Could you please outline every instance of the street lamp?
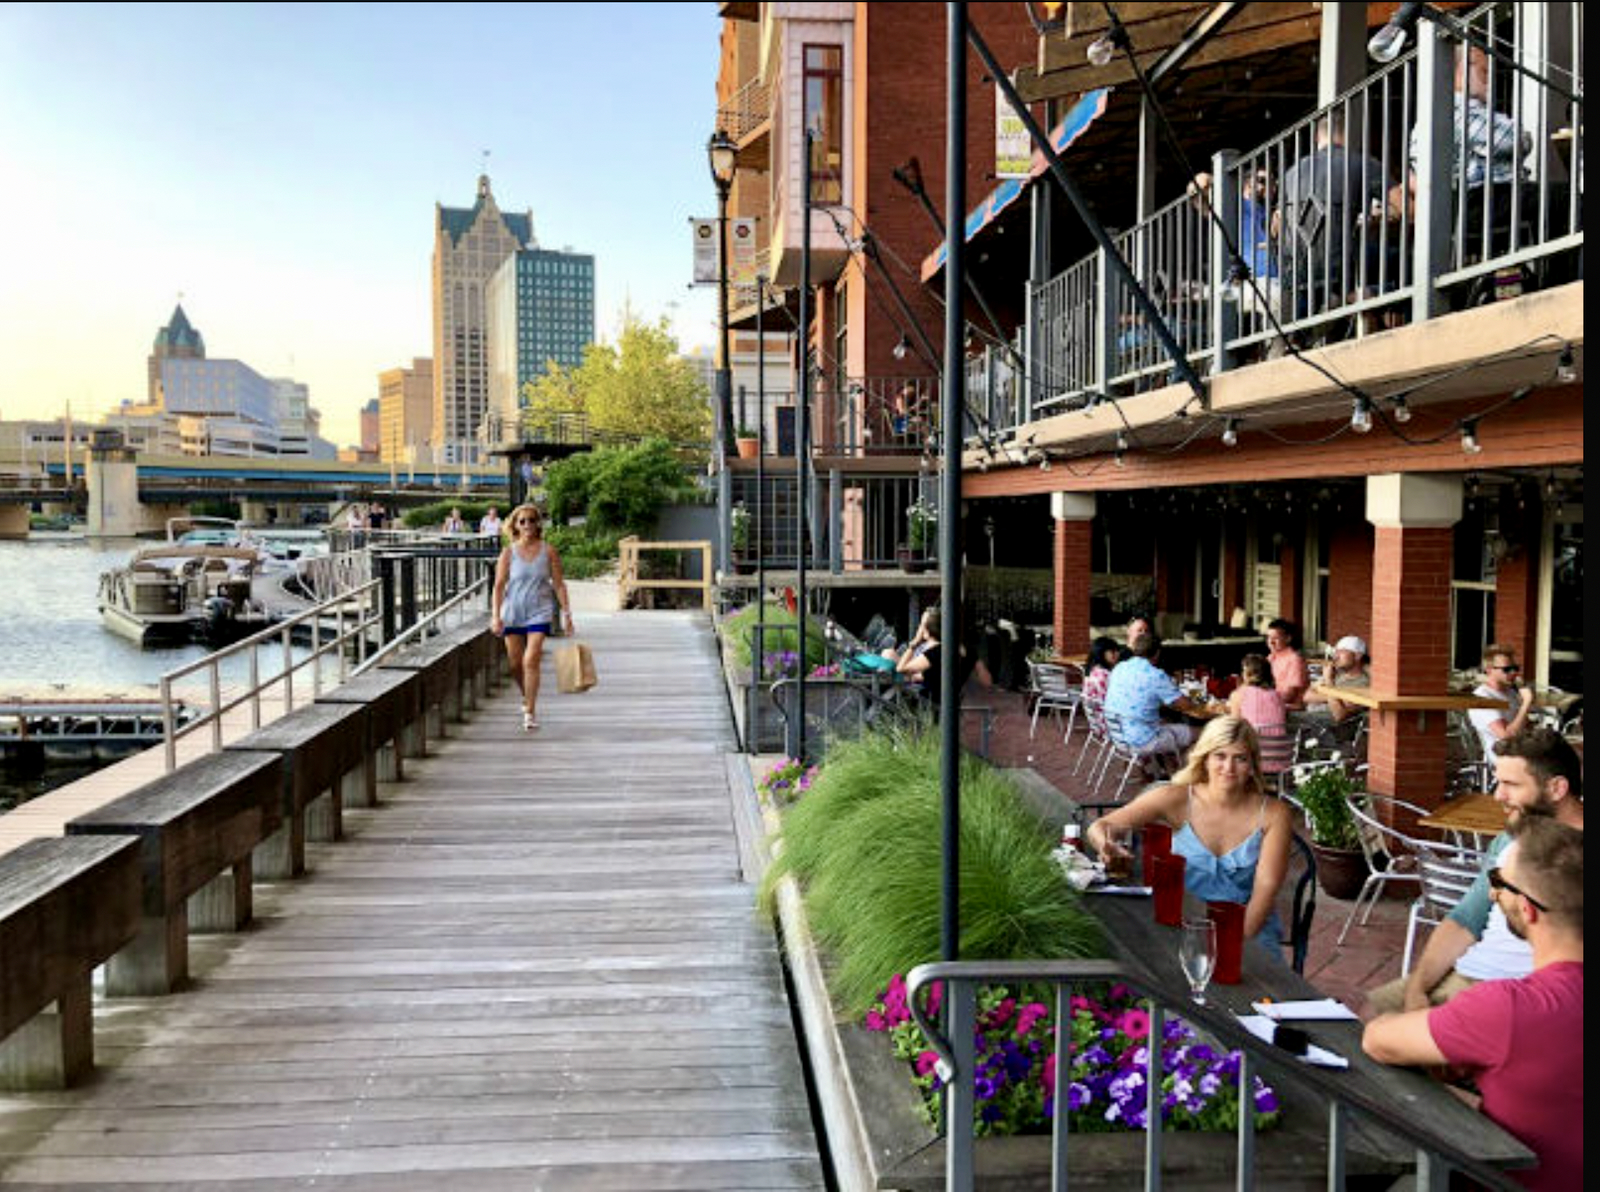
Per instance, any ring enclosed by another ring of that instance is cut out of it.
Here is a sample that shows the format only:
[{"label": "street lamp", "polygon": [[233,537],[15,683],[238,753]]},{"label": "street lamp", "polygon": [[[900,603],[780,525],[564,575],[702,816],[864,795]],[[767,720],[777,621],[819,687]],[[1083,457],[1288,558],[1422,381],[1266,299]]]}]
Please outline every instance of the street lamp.
[{"label": "street lamp", "polygon": [[737,165],[737,146],[724,130],[718,129],[710,138],[707,148],[710,171],[718,192],[719,206],[719,298],[720,358],[716,376],[716,393],[722,441],[725,454],[733,446],[733,436],[729,328],[727,204]]}]

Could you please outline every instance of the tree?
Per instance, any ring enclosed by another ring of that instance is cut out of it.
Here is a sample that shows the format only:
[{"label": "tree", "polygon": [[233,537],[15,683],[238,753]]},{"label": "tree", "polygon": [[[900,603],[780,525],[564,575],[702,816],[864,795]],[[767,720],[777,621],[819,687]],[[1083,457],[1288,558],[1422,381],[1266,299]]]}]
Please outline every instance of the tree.
[{"label": "tree", "polygon": [[626,312],[616,345],[593,343],[586,348],[582,365],[568,371],[551,361],[546,374],[523,388],[528,401],[527,421],[534,426],[554,412],[577,411],[587,413],[591,428],[632,435],[660,437],[674,443],[707,443],[712,436],[713,414],[706,386],[691,363],[679,355],[677,342],[667,329],[667,320],[647,323]]}]

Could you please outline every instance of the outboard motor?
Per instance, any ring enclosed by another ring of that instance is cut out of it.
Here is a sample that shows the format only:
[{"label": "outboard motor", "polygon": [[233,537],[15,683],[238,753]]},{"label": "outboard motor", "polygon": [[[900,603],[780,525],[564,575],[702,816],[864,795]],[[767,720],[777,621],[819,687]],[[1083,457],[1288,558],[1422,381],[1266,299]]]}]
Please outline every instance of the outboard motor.
[{"label": "outboard motor", "polygon": [[204,634],[206,642],[213,645],[226,643],[232,628],[235,609],[234,602],[226,596],[213,595],[204,600]]}]

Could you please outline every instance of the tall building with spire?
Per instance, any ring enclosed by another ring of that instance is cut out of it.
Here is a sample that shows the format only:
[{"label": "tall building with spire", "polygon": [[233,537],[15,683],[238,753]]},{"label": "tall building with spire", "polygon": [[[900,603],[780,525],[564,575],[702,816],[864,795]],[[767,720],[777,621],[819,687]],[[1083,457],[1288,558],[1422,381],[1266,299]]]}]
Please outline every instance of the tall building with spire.
[{"label": "tall building with spire", "polygon": [[475,440],[489,407],[490,351],[486,295],[487,283],[501,265],[519,249],[537,247],[530,210],[522,215],[503,213],[495,202],[487,175],[479,175],[475,205],[466,209],[436,206],[434,250],[432,260],[434,355],[434,426],[441,463],[477,462],[481,450]]},{"label": "tall building with spire", "polygon": [[147,387],[147,402],[157,404],[160,400],[163,361],[170,359],[204,359],[206,355],[203,337],[189,322],[180,302],[176,307],[167,325],[159,329],[154,340],[151,354],[148,358]]}]

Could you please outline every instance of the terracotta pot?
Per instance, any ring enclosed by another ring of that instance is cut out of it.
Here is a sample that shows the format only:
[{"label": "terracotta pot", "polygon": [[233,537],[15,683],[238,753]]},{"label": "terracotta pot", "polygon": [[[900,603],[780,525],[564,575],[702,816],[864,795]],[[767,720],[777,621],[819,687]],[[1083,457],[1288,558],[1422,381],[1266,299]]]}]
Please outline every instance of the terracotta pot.
[{"label": "terracotta pot", "polygon": [[754,437],[747,438],[739,436],[736,440],[736,446],[738,457],[742,459],[754,459],[758,457],[759,451],[759,439]]},{"label": "terracotta pot", "polygon": [[1350,850],[1329,848],[1311,841],[1311,849],[1316,859],[1319,885],[1329,897],[1349,901],[1356,898],[1369,872],[1365,857],[1359,849]]}]

